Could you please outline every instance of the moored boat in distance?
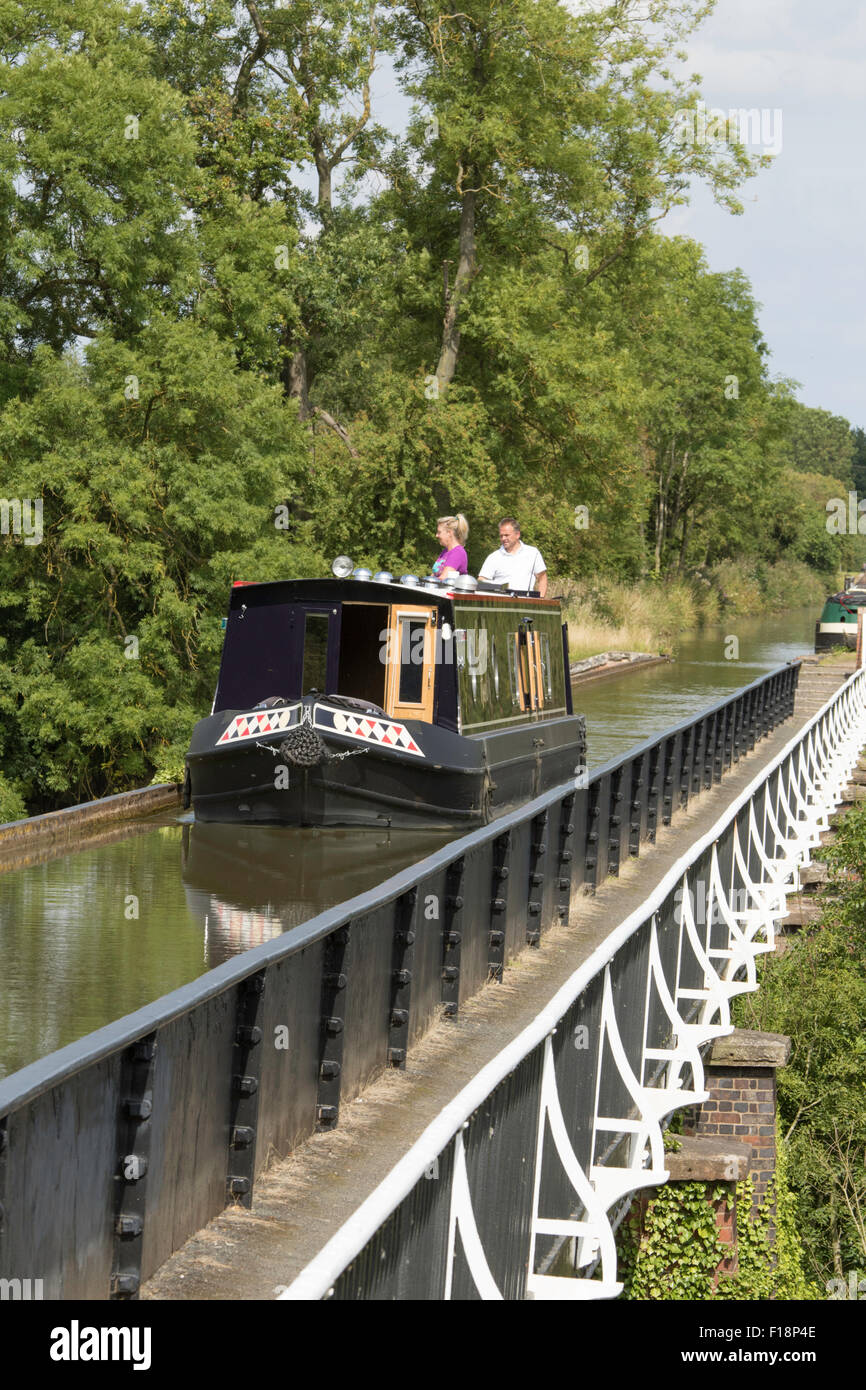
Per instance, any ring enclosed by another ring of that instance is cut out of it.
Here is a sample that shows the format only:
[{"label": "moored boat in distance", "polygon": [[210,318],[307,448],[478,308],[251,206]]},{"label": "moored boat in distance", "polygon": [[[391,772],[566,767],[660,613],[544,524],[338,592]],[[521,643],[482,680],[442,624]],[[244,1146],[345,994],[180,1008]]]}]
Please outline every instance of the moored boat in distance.
[{"label": "moored boat in distance", "polygon": [[585,768],[585,720],[573,713],[568,672],[567,632],[558,600],[484,586],[467,576],[453,581],[427,581],[357,570],[342,556],[331,577],[233,585],[220,672],[211,714],[196,724],[187,758],[186,800],[200,822],[467,829],[484,823],[548,789],[580,776]]},{"label": "moored boat in distance", "polygon": [[846,588],[826,599],[820,618],[816,624],[815,639],[815,652],[828,651],[835,647],[845,647],[855,651],[857,643],[858,610],[866,605],[866,590],[861,576],[846,578]]}]

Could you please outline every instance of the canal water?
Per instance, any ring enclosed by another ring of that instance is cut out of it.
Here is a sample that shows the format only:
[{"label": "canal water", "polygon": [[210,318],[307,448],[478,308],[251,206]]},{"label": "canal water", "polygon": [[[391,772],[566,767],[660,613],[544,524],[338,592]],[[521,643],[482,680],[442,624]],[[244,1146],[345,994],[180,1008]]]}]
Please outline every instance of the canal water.
[{"label": "canal water", "polygon": [[[272,938],[334,904],[367,890],[447,842],[450,833],[262,828],[194,825],[189,815],[156,817],[132,827],[122,838],[20,867],[0,866],[0,1078],[193,979],[231,956]],[[574,691],[574,710],[586,714],[590,770],[753,681],[764,672],[813,648],[815,615],[811,609],[758,620],[738,620],[684,639],[674,662],[579,685]]]}]

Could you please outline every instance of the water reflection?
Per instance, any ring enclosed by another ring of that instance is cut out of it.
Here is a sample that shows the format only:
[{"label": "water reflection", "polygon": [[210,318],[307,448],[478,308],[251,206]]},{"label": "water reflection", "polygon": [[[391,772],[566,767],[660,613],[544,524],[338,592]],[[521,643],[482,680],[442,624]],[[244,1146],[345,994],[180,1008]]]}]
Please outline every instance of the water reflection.
[{"label": "water reflection", "polygon": [[188,911],[202,927],[205,956],[209,967],[275,937],[333,905],[359,894],[430,853],[453,837],[453,832],[389,831],[192,824],[183,828],[182,875]]},{"label": "water reflection", "polygon": [[[372,887],[447,842],[453,833],[195,825],[164,815],[130,826],[121,840],[115,827],[76,852],[60,853],[57,848],[0,863],[0,1077],[194,979],[231,956],[272,938],[333,905]],[[575,688],[575,709],[587,714],[589,763],[594,767],[750,682],[766,670],[811,649],[816,615],[809,610],[771,619],[742,621],[684,640],[677,662]],[[739,660],[725,660],[725,640],[732,632],[739,640]]]}]

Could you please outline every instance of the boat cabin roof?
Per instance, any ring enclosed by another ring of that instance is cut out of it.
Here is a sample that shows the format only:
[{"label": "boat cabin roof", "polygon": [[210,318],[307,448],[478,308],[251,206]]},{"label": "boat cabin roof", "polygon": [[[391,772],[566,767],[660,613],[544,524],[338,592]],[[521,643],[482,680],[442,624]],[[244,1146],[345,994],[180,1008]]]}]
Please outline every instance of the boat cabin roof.
[{"label": "boat cabin roof", "polygon": [[349,577],[233,584],[221,666],[213,710],[255,708],[262,700],[337,695],[365,702],[395,718],[434,723],[460,732],[481,734],[571,711],[560,601],[511,591],[472,590],[360,580]]},{"label": "boat cabin roof", "polygon": [[243,596],[244,592],[254,591],[256,604],[262,603],[313,600],[379,603],[412,602],[444,609],[454,602],[477,601],[499,606],[504,602],[526,604],[529,609],[560,611],[560,600],[556,598],[542,598],[535,593],[488,588],[456,590],[443,581],[429,586],[358,580],[351,577],[344,579],[331,578],[266,581],[233,581],[230,610],[240,609],[246,601]]}]

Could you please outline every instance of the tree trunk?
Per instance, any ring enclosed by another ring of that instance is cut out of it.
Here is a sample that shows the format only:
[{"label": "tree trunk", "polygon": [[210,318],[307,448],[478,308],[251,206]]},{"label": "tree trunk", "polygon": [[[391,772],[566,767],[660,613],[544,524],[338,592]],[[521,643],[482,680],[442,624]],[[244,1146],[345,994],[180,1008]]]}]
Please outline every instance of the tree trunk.
[{"label": "tree trunk", "polygon": [[303,349],[299,348],[292,355],[288,367],[287,393],[290,399],[296,399],[299,403],[299,419],[304,420],[308,419],[311,413],[308,399],[306,355]]},{"label": "tree trunk", "polygon": [[686,565],[686,553],[691,527],[692,513],[687,506],[683,516],[682,536],[679,561],[679,573],[684,573]]},{"label": "tree trunk", "polygon": [[333,166],[329,158],[322,139],[317,129],[311,140],[318,180],[317,199],[317,205],[320,211],[330,212],[332,205],[332,180]]},{"label": "tree trunk", "polygon": [[462,304],[477,273],[476,234],[476,192],[474,188],[463,191],[461,207],[458,266],[454,283],[445,312],[440,355],[435,373],[440,391],[444,391],[453,379],[456,369],[460,345],[459,315]]},{"label": "tree trunk", "polygon": [[660,474],[659,481],[659,487],[655,529],[656,533],[655,539],[654,572],[657,577],[660,573],[665,524],[665,496],[662,478]]}]

